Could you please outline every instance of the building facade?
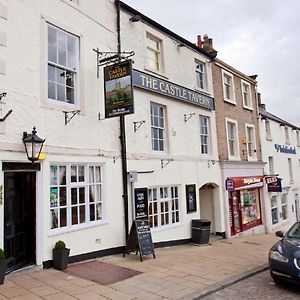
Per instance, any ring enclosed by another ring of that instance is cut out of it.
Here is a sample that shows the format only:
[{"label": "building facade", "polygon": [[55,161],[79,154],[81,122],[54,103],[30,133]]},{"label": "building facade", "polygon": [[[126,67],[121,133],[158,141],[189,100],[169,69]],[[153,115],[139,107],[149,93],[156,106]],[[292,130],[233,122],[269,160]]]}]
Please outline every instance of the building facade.
[{"label": "building facade", "polygon": [[260,119],[259,120],[263,160],[266,163],[264,168],[266,185],[264,190],[265,196],[266,220],[267,232],[273,232],[279,230],[286,230],[296,221],[300,220],[299,192],[300,186],[300,153],[300,139],[299,134],[300,128],[281,119],[266,110],[265,105],[261,104],[259,108]]},{"label": "building facade", "polygon": [[226,232],[228,237],[243,233],[247,234],[264,232],[264,216],[263,169],[264,165],[261,157],[257,107],[256,86],[255,76],[247,76],[217,58],[213,63],[212,70],[213,70],[214,92],[216,103],[216,117],[219,158],[222,172],[225,214],[226,224]]}]

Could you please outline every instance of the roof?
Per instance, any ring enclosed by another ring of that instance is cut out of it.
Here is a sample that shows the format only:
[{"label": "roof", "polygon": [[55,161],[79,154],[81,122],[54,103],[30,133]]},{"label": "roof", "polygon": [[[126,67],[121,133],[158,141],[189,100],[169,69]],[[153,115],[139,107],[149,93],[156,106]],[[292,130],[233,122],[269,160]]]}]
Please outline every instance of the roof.
[{"label": "roof", "polygon": [[264,118],[272,120],[282,125],[288,126],[291,127],[296,130],[300,130],[300,128],[299,127],[292,124],[272,114],[264,109],[260,107],[259,110],[259,114]]},{"label": "roof", "polygon": [[167,35],[173,38],[191,48],[196,51],[208,57],[213,60],[216,56],[218,51],[208,52],[187,40],[173,32],[160,24],[153,20],[121,1],[117,0],[115,0],[116,5],[119,4],[121,9],[131,14],[132,15],[138,15],[141,17],[141,21],[153,27],[154,27]]}]

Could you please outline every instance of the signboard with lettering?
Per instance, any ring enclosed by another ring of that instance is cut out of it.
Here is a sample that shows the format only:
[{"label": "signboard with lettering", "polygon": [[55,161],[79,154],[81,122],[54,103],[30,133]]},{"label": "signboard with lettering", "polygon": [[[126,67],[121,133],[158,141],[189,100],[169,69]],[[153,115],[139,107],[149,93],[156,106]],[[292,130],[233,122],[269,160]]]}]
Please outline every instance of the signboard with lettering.
[{"label": "signboard with lettering", "polygon": [[266,176],[265,179],[268,189],[268,192],[282,192],[281,179],[276,176]]},{"label": "signboard with lettering", "polygon": [[197,210],[196,205],[196,185],[194,184],[189,184],[191,185],[186,185],[186,197],[187,213],[195,212]]},{"label": "signboard with lettering", "polygon": [[130,232],[125,249],[123,256],[123,257],[131,252],[136,252],[136,255],[139,251],[140,256],[140,260],[143,261],[143,256],[149,255],[153,255],[153,258],[155,258],[155,255],[150,228],[148,221],[149,220],[144,220],[140,219],[142,220],[137,220],[133,221]]},{"label": "signboard with lettering", "polygon": [[122,115],[130,114],[134,113],[133,93],[132,88],[132,63],[133,62],[129,61],[124,62],[105,67],[104,70],[104,78],[105,100],[105,118],[116,117]]},{"label": "signboard with lettering", "polygon": [[134,191],[134,196],[135,214],[135,218],[138,219],[144,219],[148,220],[148,189],[146,188],[136,188]]},{"label": "signboard with lettering", "polygon": [[291,154],[296,154],[296,148],[294,147],[285,146],[283,145],[276,144],[274,145],[277,152]]},{"label": "signboard with lettering", "polygon": [[230,191],[233,190],[246,189],[247,187],[252,188],[260,187],[263,186],[263,177],[261,176],[258,176],[254,177],[243,177],[227,178],[226,181],[226,189]]},{"label": "signboard with lettering", "polygon": [[209,110],[215,110],[215,105],[214,98],[202,93],[193,91],[193,90],[180,86],[176,84],[159,78],[137,70],[133,70],[133,85],[140,88],[144,89],[166,96],[174,98],[178,100],[184,101],[191,104],[196,105]]}]

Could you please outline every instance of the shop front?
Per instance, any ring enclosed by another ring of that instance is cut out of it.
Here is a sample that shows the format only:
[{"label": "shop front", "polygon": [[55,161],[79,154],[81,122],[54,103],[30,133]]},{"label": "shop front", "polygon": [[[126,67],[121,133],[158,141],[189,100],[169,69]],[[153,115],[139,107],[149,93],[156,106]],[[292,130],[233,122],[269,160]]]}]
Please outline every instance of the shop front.
[{"label": "shop front", "polygon": [[255,177],[244,177],[226,178],[226,188],[228,192],[229,208],[229,214],[231,234],[232,236],[245,231],[262,224],[262,217],[260,195],[260,191],[263,186],[263,177],[259,176]]}]

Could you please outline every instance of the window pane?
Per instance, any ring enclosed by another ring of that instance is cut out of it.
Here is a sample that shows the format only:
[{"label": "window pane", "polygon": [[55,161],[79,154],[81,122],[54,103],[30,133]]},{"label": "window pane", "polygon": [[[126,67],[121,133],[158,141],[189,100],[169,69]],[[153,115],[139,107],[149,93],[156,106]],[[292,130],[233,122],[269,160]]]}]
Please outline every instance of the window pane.
[{"label": "window pane", "polygon": [[98,220],[102,219],[102,205],[103,204],[99,203],[97,204],[96,205],[96,214],[97,212],[96,219]]},{"label": "window pane", "polygon": [[55,210],[51,210],[51,222],[50,220],[51,224],[51,229],[59,228],[58,227],[58,209],[53,209]]},{"label": "window pane", "polygon": [[56,78],[56,82],[61,84],[64,85],[65,85],[65,79],[66,75],[65,70],[60,68],[56,68],[57,75]]},{"label": "window pane", "polygon": [[58,181],[58,167],[56,166],[51,166],[50,169],[50,184],[53,185],[57,185]]},{"label": "window pane", "polygon": [[71,191],[71,203],[72,205],[76,205],[78,203],[77,198],[77,188],[72,188]]},{"label": "window pane", "polygon": [[60,187],[60,206],[66,206],[67,204],[67,198],[66,191],[66,187]]},{"label": "window pane", "polygon": [[84,223],[85,221],[85,206],[83,205],[81,205],[79,209],[80,215],[80,223]]},{"label": "window pane", "polygon": [[76,206],[74,207],[72,207],[72,225],[77,224],[78,224],[78,207]]},{"label": "window pane", "polygon": [[65,185],[66,183],[66,168],[65,166],[61,166],[60,168],[59,166],[59,172],[60,170],[59,177],[59,184],[61,185]]},{"label": "window pane", "polygon": [[60,227],[65,227],[67,224],[67,219],[66,210],[67,212],[66,208],[62,208],[64,209],[60,209]]},{"label": "window pane", "polygon": [[74,70],[76,69],[76,62],[75,58],[76,50],[76,41],[74,37],[68,36],[67,39],[67,67]]},{"label": "window pane", "polygon": [[71,166],[71,182],[77,182],[77,166]]},{"label": "window pane", "polygon": [[85,188],[79,188],[79,203],[85,203]]},{"label": "window pane", "polygon": [[99,166],[98,165],[95,169],[96,175],[96,183],[101,183],[101,170]]},{"label": "window pane", "polygon": [[79,182],[83,182],[85,181],[84,174],[84,166],[78,166],[78,180]]},{"label": "window pane", "polygon": [[56,84],[51,82],[48,82],[48,98],[51,99],[56,99]]},{"label": "window pane", "polygon": [[57,100],[62,101],[64,102],[65,100],[65,95],[66,89],[65,91],[65,86],[61,85],[57,85]]},{"label": "window pane", "polygon": [[54,67],[50,65],[48,65],[48,80],[54,82],[56,81],[56,71],[55,67]]},{"label": "window pane", "polygon": [[90,221],[94,221],[95,219],[95,204],[91,204],[89,205],[90,211]]}]

